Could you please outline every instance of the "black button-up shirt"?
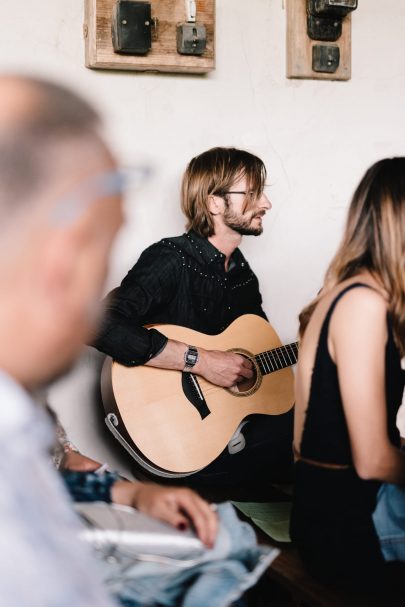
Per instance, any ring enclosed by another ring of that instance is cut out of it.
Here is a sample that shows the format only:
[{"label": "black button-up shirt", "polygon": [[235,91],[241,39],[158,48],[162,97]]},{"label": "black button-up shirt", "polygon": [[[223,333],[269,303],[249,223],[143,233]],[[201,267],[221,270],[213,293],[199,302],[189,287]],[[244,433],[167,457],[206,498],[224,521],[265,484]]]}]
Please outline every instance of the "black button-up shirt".
[{"label": "black button-up shirt", "polygon": [[257,278],[239,249],[232,254],[228,272],[224,268],[225,256],[206,239],[191,231],[179,237],[166,238],[146,249],[124,279],[120,287],[113,290],[106,299],[106,312],[101,330],[93,345],[123,364],[131,366],[143,364],[162,350],[168,339],[156,329],[145,329],[144,325],[163,323],[175,324],[213,335],[222,332],[230,323],[243,314],[256,314],[265,318]]}]

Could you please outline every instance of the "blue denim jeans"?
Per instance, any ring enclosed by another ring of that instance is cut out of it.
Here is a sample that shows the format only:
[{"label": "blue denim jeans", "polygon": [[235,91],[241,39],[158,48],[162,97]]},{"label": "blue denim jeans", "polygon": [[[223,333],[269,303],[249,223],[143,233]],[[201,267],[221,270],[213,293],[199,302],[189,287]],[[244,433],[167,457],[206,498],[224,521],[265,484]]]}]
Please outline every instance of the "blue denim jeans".
[{"label": "blue denim jeans", "polygon": [[384,483],[380,488],[377,499],[377,505],[373,515],[374,524],[379,538],[382,551],[384,557],[386,561],[395,560],[405,561],[405,488],[394,484]]},{"label": "blue denim jeans", "polygon": [[246,590],[255,584],[260,576],[279,553],[278,549],[265,546],[258,546],[254,532],[250,525],[239,520],[231,504],[225,503],[218,506],[219,530],[215,546],[193,561],[191,566],[181,567],[172,563],[150,562],[126,557],[124,550],[115,562],[102,558],[100,562],[103,570],[105,584],[114,595],[127,607],[227,607],[232,604],[238,605],[237,601]]}]

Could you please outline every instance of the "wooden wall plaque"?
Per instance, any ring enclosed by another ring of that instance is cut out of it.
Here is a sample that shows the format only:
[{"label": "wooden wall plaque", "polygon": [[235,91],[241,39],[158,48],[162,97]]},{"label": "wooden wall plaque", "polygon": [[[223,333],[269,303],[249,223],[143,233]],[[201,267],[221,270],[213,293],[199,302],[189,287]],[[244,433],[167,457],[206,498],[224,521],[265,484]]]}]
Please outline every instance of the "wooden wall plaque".
[{"label": "wooden wall plaque", "polygon": [[207,31],[207,44],[203,55],[182,55],[177,52],[176,33],[177,24],[185,22],[187,18],[185,0],[152,0],[152,18],[158,18],[157,31],[153,41],[151,51],[144,55],[126,55],[115,53],[113,49],[111,33],[111,20],[112,10],[116,0],[85,0],[84,36],[85,40],[85,62],[87,67],[97,69],[150,71],[165,72],[205,73],[215,69],[215,0],[196,0],[197,23],[203,23]]},{"label": "wooden wall plaque", "polygon": [[[351,16],[349,13],[342,21],[342,34],[336,42],[320,42],[309,38],[307,34],[307,14],[306,10],[307,4],[306,0],[287,0],[287,78],[297,78],[339,80],[349,80],[351,77]],[[340,50],[340,62],[337,70],[333,73],[316,72],[312,70],[312,47],[319,44],[328,45],[337,45]]]}]

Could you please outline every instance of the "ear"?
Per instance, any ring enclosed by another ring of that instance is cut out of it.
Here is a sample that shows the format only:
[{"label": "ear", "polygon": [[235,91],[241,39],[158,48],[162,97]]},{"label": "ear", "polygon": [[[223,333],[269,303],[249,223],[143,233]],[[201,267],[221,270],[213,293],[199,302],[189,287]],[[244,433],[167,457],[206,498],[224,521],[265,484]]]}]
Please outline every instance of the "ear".
[{"label": "ear", "polygon": [[215,195],[210,195],[208,198],[208,206],[209,210],[212,215],[219,215],[223,213],[224,205],[224,200],[222,197]]},{"label": "ear", "polygon": [[42,253],[42,262],[39,269],[40,273],[41,287],[49,305],[58,307],[61,312],[66,304],[69,305],[70,295],[74,288],[77,269],[80,259],[80,242],[73,230],[64,230],[60,232],[55,231],[48,240],[47,244]]}]

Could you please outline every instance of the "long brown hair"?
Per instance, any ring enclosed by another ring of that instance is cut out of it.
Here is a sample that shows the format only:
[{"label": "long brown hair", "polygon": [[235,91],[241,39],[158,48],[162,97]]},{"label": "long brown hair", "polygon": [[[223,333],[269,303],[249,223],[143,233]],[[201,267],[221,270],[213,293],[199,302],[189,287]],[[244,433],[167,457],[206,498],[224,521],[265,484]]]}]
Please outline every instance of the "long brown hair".
[{"label": "long brown hair", "polygon": [[[262,160],[247,151],[231,148],[217,147],[209,150],[192,159],[189,163],[185,172],[182,183],[181,204],[182,210],[187,219],[187,229],[192,229],[204,238],[214,235],[214,224],[209,210],[208,203],[210,195],[226,196],[226,192],[238,178],[246,177],[248,190],[259,197],[263,190],[266,178],[266,169]],[[249,197],[247,197],[244,211],[249,207]]]},{"label": "long brown hair", "polygon": [[[368,169],[354,193],[349,210],[345,229],[342,241],[326,273],[323,291],[327,291],[364,270],[368,271],[377,279],[388,294],[389,310],[392,315],[395,339],[402,354],[405,354],[405,157],[380,160]],[[320,295],[300,313],[300,331],[302,335],[319,300]]]}]

